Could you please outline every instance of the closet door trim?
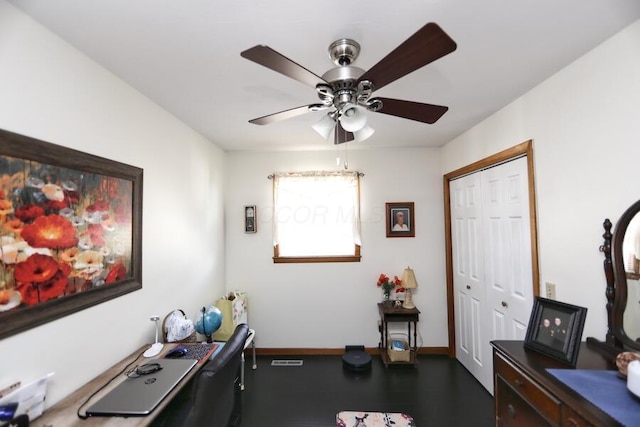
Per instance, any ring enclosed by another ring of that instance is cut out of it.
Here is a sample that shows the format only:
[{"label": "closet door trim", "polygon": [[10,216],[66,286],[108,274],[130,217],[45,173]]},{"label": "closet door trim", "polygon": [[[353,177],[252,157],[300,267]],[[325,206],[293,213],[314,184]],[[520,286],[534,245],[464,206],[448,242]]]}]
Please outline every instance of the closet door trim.
[{"label": "closet door trim", "polygon": [[529,201],[531,244],[533,297],[539,296],[539,279],[536,203],[534,179],[533,154],[532,139],[522,143],[443,175],[445,222],[446,273],[447,288],[448,334],[449,341],[448,346],[448,357],[456,358],[454,300],[453,270],[452,251],[452,242],[450,201],[450,181],[459,177],[492,167],[516,158],[526,156],[527,160]]}]

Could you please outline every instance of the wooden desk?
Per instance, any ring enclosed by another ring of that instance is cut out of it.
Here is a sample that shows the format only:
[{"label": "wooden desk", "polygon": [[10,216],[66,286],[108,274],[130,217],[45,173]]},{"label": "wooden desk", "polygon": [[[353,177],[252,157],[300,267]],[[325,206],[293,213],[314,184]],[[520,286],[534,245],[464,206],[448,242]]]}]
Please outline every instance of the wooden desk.
[{"label": "wooden desk", "polygon": [[[602,427],[620,425],[615,420],[546,371],[547,368],[567,368],[567,366],[544,355],[524,349],[522,341],[493,341],[495,422],[495,426],[569,426],[576,427],[597,426]],[[602,370],[615,369],[611,359],[582,342],[576,369],[593,369]]]},{"label": "wooden desk", "polygon": [[[378,309],[381,321],[380,340],[379,348],[382,359],[386,367],[390,364],[408,364],[415,365],[417,362],[417,324],[420,312],[417,308],[407,309],[393,305],[388,306],[383,303],[378,303]],[[388,322],[407,322],[408,325],[407,334],[408,343],[410,352],[408,361],[393,361],[389,358],[388,351]],[[413,327],[413,335],[412,332],[412,325]]]},{"label": "wooden desk", "polygon": [[[208,359],[200,360],[187,375],[155,409],[151,414],[141,417],[90,417],[84,420],[79,418],[76,413],[80,405],[93,393],[112,379],[116,377],[112,382],[81,407],[80,413],[84,416],[85,410],[120,383],[126,379],[125,374],[117,375],[130,364],[128,369],[147,363],[154,358],[146,358],[141,355],[150,345],[145,345],[68,396],[53,406],[45,410],[42,416],[31,422],[29,426],[42,427],[57,427],[80,426],[84,427],[103,426],[125,427],[136,426],[145,426],[151,423],[162,410],[204,365]],[[166,344],[157,358],[161,357],[179,344]]]}]

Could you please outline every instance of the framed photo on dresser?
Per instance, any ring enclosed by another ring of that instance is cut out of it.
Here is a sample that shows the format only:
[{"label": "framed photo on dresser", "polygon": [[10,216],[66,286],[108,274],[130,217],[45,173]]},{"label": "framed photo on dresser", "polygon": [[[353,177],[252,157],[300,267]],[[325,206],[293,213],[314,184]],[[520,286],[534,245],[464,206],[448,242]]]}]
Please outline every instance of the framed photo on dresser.
[{"label": "framed photo on dresser", "polygon": [[574,367],[577,361],[580,344],[586,316],[587,309],[582,307],[536,296],[532,310],[526,335],[524,345],[527,349],[539,352]]}]

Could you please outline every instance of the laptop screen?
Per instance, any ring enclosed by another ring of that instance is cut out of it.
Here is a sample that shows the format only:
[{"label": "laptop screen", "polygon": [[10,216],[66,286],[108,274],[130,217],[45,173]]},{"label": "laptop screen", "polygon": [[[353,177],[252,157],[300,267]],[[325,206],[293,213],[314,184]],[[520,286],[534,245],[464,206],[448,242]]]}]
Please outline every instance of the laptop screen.
[{"label": "laptop screen", "polygon": [[[150,359],[147,364],[156,363],[162,368],[150,373],[128,378],[87,409],[86,414],[92,416],[144,416],[149,414],[173,389],[187,374],[197,362],[197,360],[185,359]],[[140,366],[138,372],[145,372]]]}]

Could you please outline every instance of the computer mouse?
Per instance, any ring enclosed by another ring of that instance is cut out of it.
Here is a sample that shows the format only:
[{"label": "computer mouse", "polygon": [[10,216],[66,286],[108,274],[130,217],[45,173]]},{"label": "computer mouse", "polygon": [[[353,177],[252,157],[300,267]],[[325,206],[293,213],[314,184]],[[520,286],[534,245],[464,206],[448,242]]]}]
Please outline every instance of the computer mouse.
[{"label": "computer mouse", "polygon": [[182,346],[179,346],[170,351],[164,356],[167,358],[181,358],[187,355],[188,350],[187,348]]}]

